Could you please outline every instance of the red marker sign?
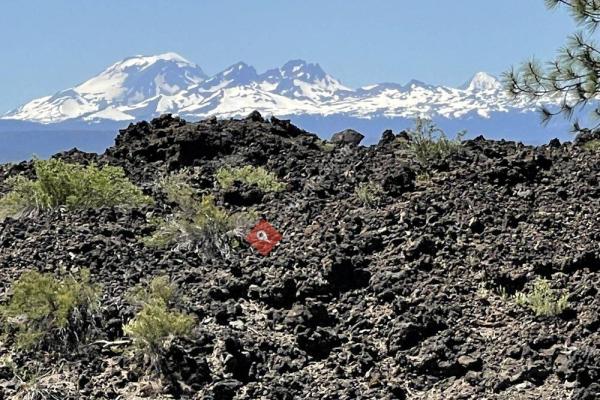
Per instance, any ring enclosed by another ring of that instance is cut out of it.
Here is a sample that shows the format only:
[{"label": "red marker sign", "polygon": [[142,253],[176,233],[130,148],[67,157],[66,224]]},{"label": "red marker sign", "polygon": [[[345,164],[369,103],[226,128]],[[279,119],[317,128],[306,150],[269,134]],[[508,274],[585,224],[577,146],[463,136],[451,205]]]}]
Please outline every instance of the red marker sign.
[{"label": "red marker sign", "polygon": [[282,235],[271,225],[266,220],[262,220],[256,224],[246,237],[246,241],[262,255],[266,256],[282,238]]}]

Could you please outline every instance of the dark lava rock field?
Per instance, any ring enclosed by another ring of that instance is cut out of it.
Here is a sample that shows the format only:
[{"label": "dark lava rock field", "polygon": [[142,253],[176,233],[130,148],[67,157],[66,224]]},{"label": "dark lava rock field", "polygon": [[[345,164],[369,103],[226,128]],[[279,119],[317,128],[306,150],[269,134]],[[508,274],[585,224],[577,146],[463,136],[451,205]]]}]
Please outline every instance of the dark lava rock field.
[{"label": "dark lava rock field", "polygon": [[[101,155],[69,151],[56,156],[71,162],[122,165],[131,180],[157,201],[154,205],[131,209],[109,208],[72,211],[61,209],[0,222],[0,302],[9,301],[11,285],[26,269],[57,273],[89,267],[92,280],[102,285],[101,316],[92,339],[69,351],[46,350],[16,352],[9,340],[0,338],[0,360],[10,358],[17,369],[0,364],[0,399],[413,399],[600,399],[600,153],[584,149],[586,137],[572,143],[553,142],[539,147],[480,138],[464,141],[460,152],[432,165],[422,166],[405,147],[406,135],[385,132],[377,146],[364,147],[342,139],[330,144],[284,121],[253,114],[243,120],[208,120],[193,124],[168,116],[130,126],[119,133],[114,146]],[[214,193],[219,205],[232,212],[253,208],[283,234],[283,241],[266,257],[245,245],[227,257],[211,256],[190,251],[148,248],[139,239],[152,231],[148,216],[167,213],[169,206],[154,185],[159,175],[184,169],[191,171],[192,185],[201,193]],[[193,337],[174,341],[161,374],[145,368],[129,349],[121,328],[134,314],[124,297],[128,289],[157,275],[169,275],[184,295],[183,309],[198,318]],[[262,193],[241,185],[224,192],[215,183],[214,172],[221,166],[262,165],[288,186],[282,192]],[[557,291],[568,294],[568,307],[557,316],[539,316],[514,300],[516,292],[527,292],[542,277]],[[359,184],[373,182],[383,187],[378,205],[364,206],[354,193]],[[5,179],[15,174],[32,175],[32,162],[0,166],[0,193],[6,193]],[[28,383],[15,373],[15,369],[33,371]]]}]

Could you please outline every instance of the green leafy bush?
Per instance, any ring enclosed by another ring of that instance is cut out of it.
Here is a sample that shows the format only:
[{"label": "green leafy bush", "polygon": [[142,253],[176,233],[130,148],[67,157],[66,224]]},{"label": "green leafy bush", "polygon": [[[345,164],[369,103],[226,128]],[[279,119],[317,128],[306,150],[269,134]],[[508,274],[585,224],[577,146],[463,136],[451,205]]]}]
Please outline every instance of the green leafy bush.
[{"label": "green leafy bush", "polygon": [[99,286],[90,283],[90,275],[88,270],[82,270],[78,277],[69,276],[59,280],[49,274],[44,274],[33,271],[24,273],[12,286],[12,296],[9,303],[0,307],[0,316],[7,329],[14,332],[16,345],[20,348],[31,348],[44,341],[51,342],[57,337],[66,338],[72,336],[79,338],[81,329],[85,329],[85,323],[97,309],[100,290]]},{"label": "green leafy bush", "polygon": [[147,286],[135,288],[129,296],[130,302],[140,307],[135,317],[123,327],[124,333],[132,338],[134,344],[156,363],[164,350],[168,348],[170,341],[175,338],[189,336],[195,323],[195,317],[172,309],[172,304],[175,298],[177,288],[171,283],[167,277],[156,277]]},{"label": "green leafy bush", "polygon": [[374,206],[379,202],[381,194],[383,191],[381,185],[371,182],[367,183],[361,183],[357,186],[355,190],[355,194],[360,201],[366,206]]},{"label": "green leafy bush", "polygon": [[415,122],[415,126],[407,132],[410,138],[408,145],[410,150],[421,164],[427,165],[431,162],[443,159],[459,151],[461,147],[461,143],[465,133],[464,131],[458,133],[455,139],[448,138],[443,130],[435,125],[431,120],[417,118]]},{"label": "green leafy bush", "polygon": [[223,255],[229,254],[236,236],[241,236],[240,232],[256,221],[257,217],[251,213],[244,213],[230,214],[224,209],[216,205],[214,195],[204,195],[198,199],[193,188],[180,175],[174,175],[161,181],[160,185],[170,201],[177,204],[178,208],[174,215],[163,220],[154,221],[157,227],[152,235],[143,239],[144,243],[149,246],[163,248],[174,246],[209,254],[217,252]]},{"label": "green leafy bush", "polygon": [[284,183],[280,182],[276,176],[262,167],[257,167],[248,165],[248,166],[232,168],[233,167],[223,167],[218,169],[216,173],[216,179],[221,188],[228,189],[237,181],[251,185],[251,184],[255,184],[258,188],[264,192],[276,192],[284,190],[286,186]]},{"label": "green leafy bush", "polygon": [[6,182],[12,190],[0,199],[0,220],[10,216],[16,217],[35,210],[44,210],[62,206],[66,206],[70,208],[92,208],[104,206],[135,206],[150,203],[150,198],[146,196],[126,178],[123,169],[119,167],[109,166],[99,167],[95,165],[84,166],[77,164],[70,164],[58,159],[34,160],[36,180],[31,180],[21,176],[12,177]]},{"label": "green leafy bush", "polygon": [[549,282],[544,279],[539,279],[534,282],[533,290],[529,293],[517,292],[515,295],[515,300],[517,304],[528,307],[539,316],[552,316],[561,314],[568,305],[568,293],[557,294],[556,291],[551,288]]}]

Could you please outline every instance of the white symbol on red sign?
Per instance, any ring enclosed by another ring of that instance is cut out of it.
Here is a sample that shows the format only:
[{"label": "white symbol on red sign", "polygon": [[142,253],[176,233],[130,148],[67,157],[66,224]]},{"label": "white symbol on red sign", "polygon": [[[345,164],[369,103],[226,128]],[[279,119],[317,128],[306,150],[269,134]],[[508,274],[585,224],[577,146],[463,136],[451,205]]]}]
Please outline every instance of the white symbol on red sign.
[{"label": "white symbol on red sign", "polygon": [[266,220],[261,220],[248,234],[246,237],[246,241],[261,254],[265,256],[269,253],[282,238],[282,235],[271,225]]}]

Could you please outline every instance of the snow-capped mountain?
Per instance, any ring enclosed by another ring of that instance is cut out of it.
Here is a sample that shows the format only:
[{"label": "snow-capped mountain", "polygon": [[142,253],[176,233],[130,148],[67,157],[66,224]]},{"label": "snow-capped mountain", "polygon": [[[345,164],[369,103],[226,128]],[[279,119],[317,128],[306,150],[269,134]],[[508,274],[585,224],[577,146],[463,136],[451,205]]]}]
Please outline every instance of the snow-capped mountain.
[{"label": "snow-capped mountain", "polygon": [[394,83],[381,83],[354,89],[344,86],[341,82],[325,72],[318,64],[311,64],[301,60],[293,60],[280,67],[259,74],[253,67],[241,62],[233,65],[209,78],[199,67],[173,52],[155,56],[135,56],[116,63],[95,77],[75,87],[30,102],[4,115],[4,119],[24,120],[46,124],[75,120],[94,122],[105,120],[122,121],[150,118],[165,112],[175,113],[189,119],[197,119],[213,115],[220,117],[240,117],[255,109],[267,115],[289,116],[294,115],[309,115],[322,116],[341,115],[360,118],[386,117],[391,118],[412,118],[416,116],[459,118],[470,115],[478,115],[485,118],[494,112],[531,111],[536,105],[524,102],[516,103],[505,95],[498,80],[489,74],[478,72],[469,82],[458,88],[430,85],[414,80],[402,85]]},{"label": "snow-capped mountain", "polygon": [[358,88],[347,87],[316,64],[294,59],[280,67],[261,72],[241,61],[214,75],[208,77],[199,66],[172,52],[155,56],[136,56],[117,62],[93,78],[72,88],[34,100],[0,117],[0,162],[25,160],[33,154],[43,157],[74,147],[84,150],[100,152],[111,145],[118,129],[136,120],[149,119],[164,113],[175,113],[191,121],[214,115],[221,118],[242,117],[257,109],[264,115],[290,119],[299,126],[327,138],[333,133],[348,128],[355,128],[365,135],[364,144],[376,143],[385,129],[401,130],[411,126],[415,116],[429,117],[450,134],[466,129],[470,137],[481,134],[489,138],[516,140],[539,144],[555,137],[570,141],[569,122],[559,119],[552,121],[548,128],[539,124],[538,105],[524,100],[516,102],[506,96],[498,79],[481,71],[460,87],[437,86],[414,80],[404,83],[379,83]]},{"label": "snow-capped mountain", "polygon": [[207,77],[201,68],[174,53],[166,53],[155,56],[139,56],[127,58],[112,65],[98,75],[75,87],[30,102],[5,115],[4,118],[32,121],[46,124],[61,122],[72,119],[96,120],[100,119],[113,120],[132,120],[139,116],[151,114],[161,108],[160,99],[176,94],[189,87],[205,80]]}]

